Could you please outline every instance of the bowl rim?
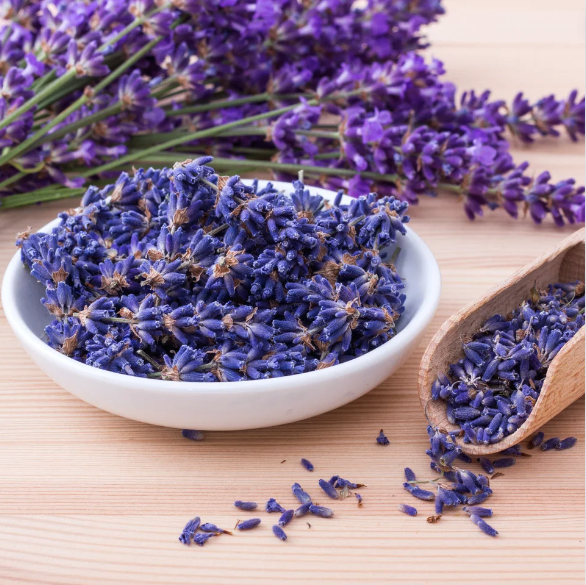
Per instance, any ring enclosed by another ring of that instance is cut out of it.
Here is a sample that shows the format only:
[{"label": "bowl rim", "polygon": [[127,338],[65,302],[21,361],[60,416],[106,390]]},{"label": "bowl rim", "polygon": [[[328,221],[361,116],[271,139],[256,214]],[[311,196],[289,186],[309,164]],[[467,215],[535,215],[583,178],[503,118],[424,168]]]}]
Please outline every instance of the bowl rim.
[{"label": "bowl rim", "polygon": [[[419,235],[411,227],[406,226],[408,237],[423,258],[428,280],[422,303],[406,326],[397,335],[378,347],[355,359],[332,367],[294,375],[275,378],[229,382],[197,382],[175,381],[129,376],[95,368],[66,356],[53,349],[33,333],[27,325],[18,310],[14,297],[18,271],[23,269],[19,249],[10,261],[5,271],[2,284],[2,302],[7,320],[20,342],[28,352],[39,353],[43,360],[55,362],[55,367],[68,370],[81,379],[89,375],[104,383],[141,390],[148,393],[161,391],[170,392],[208,394],[227,394],[243,392],[259,393],[292,387],[302,384],[318,384],[335,376],[339,377],[357,368],[375,367],[396,349],[411,342],[419,336],[432,318],[439,303],[441,291],[441,273],[434,255]],[[309,187],[312,192],[331,198],[336,193],[325,188]],[[38,232],[48,232],[61,221],[57,218],[39,228]],[[277,181],[259,180],[259,184],[270,182],[278,188],[290,188],[290,184]],[[345,194],[344,200],[351,199]],[[248,184],[253,181],[244,179]]]}]

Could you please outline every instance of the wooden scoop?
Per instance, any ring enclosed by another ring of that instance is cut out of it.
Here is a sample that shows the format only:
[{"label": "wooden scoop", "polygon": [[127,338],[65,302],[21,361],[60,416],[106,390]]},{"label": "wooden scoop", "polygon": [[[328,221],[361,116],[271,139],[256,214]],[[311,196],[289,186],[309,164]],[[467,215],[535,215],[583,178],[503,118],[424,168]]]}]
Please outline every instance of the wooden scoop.
[{"label": "wooden scoop", "polygon": [[[430,424],[449,430],[455,430],[459,428],[447,422],[446,403],[442,400],[431,400],[431,386],[439,373],[448,371],[449,365],[456,362],[463,357],[462,340],[475,334],[488,318],[495,314],[507,314],[529,297],[531,288],[535,286],[541,290],[551,283],[584,280],[585,262],[584,227],[567,238],[551,251],[515,273],[509,278],[489,291],[485,296],[472,302],[448,319],[433,337],[422,359],[419,374],[419,394],[422,405]],[[459,440],[465,453],[477,455],[485,455],[499,452],[520,442],[540,429],[544,424],[585,393],[585,327],[582,327],[557,355],[550,365],[538,400],[529,417],[517,431],[496,444],[484,445],[465,444]]]}]

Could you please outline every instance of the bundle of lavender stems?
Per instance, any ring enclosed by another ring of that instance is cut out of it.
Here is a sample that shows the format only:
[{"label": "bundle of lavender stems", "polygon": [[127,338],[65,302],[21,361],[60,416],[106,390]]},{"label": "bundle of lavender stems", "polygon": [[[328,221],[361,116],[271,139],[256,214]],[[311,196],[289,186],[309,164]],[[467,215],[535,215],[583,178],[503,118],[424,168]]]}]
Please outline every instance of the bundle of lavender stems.
[{"label": "bundle of lavender stems", "polygon": [[351,196],[374,191],[416,204],[420,196],[450,193],[460,197],[469,218],[500,207],[513,217],[526,214],[540,224],[549,214],[558,225],[584,221],[584,190],[571,178],[554,183],[546,171],[535,176],[526,163],[516,164],[508,151],[511,139],[529,143],[542,136],[558,136],[565,131],[574,140],[584,133],[584,103],[575,90],[561,100],[551,95],[532,103],[520,92],[511,104],[491,99],[490,93],[460,92],[444,78],[443,63],[427,59],[419,52],[427,46],[422,30],[445,12],[439,0],[304,0],[94,0],[6,0],[0,8],[0,210],[84,194],[88,184],[102,185],[131,167],[170,166],[176,161],[211,153],[216,169],[236,173],[271,169],[276,178],[291,180],[302,169],[308,184],[346,190]]}]

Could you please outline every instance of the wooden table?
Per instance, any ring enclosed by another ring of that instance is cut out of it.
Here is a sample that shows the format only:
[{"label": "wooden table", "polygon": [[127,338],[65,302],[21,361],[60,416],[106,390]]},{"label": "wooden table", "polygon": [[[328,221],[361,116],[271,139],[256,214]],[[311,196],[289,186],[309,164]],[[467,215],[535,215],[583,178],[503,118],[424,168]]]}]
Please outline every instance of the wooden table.
[{"label": "wooden table", "polygon": [[[430,508],[423,502],[415,519],[397,512],[399,502],[415,503],[402,487],[404,466],[409,465],[423,477],[428,476],[425,423],[417,398],[416,375],[423,349],[435,330],[451,313],[568,235],[572,229],[512,220],[497,212],[472,224],[465,217],[458,201],[446,195],[413,209],[413,226],[431,248],[440,263],[444,284],[440,307],[421,347],[394,377],[358,401],[317,418],[277,428],[228,433],[210,432],[200,444],[183,439],[177,430],[154,427],[109,415],[65,393],[30,362],[0,313],[0,582],[52,584],[126,583],[147,584],[408,583],[413,584],[584,583],[584,400],[578,401],[544,428],[547,436],[578,436],[579,444],[568,452],[533,453],[492,483],[496,491],[490,501],[499,538],[490,540],[461,513],[447,513],[436,526],[425,522]],[[574,87],[584,89],[583,3],[579,0],[552,3],[545,0],[445,0],[448,13],[430,32],[434,47],[429,52],[445,61],[450,78],[462,88],[493,88],[495,97],[511,98],[520,87],[533,99],[552,91],[562,96]],[[255,531],[216,538],[204,548],[181,546],[176,539],[185,521],[196,514],[227,529],[248,515],[231,507],[235,498],[265,501],[271,496],[293,507],[290,485],[298,480],[317,497],[317,479],[337,473],[366,483],[363,508],[358,508],[354,498],[334,503],[335,518],[292,522],[287,544],[276,540],[269,530],[275,518],[262,512],[263,524]],[[536,172],[548,168],[555,178],[584,177],[583,146],[566,141],[541,141],[529,149],[515,148],[517,159],[529,158]],[[65,204],[57,203],[0,214],[0,271],[12,255],[14,233],[29,224],[37,228],[52,218]],[[383,426],[392,444],[383,448],[373,442]],[[298,464],[301,456],[313,461],[317,470],[310,475]]]}]

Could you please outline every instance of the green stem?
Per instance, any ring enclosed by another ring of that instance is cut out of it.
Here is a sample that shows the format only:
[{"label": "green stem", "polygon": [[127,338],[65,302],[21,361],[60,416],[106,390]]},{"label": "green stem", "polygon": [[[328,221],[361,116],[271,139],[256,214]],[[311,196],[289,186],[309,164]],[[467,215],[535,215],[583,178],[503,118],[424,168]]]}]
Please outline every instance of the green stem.
[{"label": "green stem", "polygon": [[295,130],[294,132],[299,135],[318,138],[324,138],[340,140],[340,134],[337,132],[331,132],[315,130]]},{"label": "green stem", "polygon": [[[20,155],[34,148],[40,144],[39,139],[48,134],[50,131],[83,105],[88,102],[90,98],[84,94],[58,115],[50,122],[44,126],[31,136],[17,146],[0,156],[0,166]],[[93,89],[94,96],[110,84],[154,47],[163,37],[159,36],[148,43],[140,50],[133,54],[131,57],[98,83]]]},{"label": "green stem", "polygon": [[18,195],[13,195],[1,198],[0,199],[0,210],[9,209],[28,205],[39,202],[44,202],[63,199],[73,197],[77,197],[83,194],[87,189],[83,188],[73,189],[68,188],[64,189],[56,189],[48,191],[38,190],[39,191]]}]

